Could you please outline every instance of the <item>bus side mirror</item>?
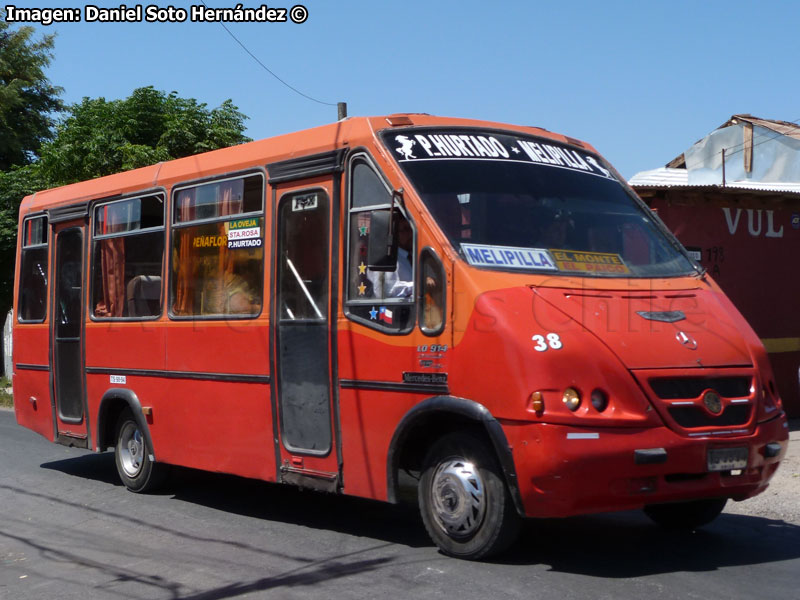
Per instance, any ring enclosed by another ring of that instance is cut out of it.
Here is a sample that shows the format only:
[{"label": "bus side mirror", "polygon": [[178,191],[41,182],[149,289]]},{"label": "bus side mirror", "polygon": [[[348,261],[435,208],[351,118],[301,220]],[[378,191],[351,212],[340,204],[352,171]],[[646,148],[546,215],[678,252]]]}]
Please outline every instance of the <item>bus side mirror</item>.
[{"label": "bus side mirror", "polygon": [[368,246],[368,268],[373,271],[384,272],[396,271],[397,265],[397,246],[396,225],[398,220],[395,214],[396,209],[376,210],[371,213],[370,228]]}]

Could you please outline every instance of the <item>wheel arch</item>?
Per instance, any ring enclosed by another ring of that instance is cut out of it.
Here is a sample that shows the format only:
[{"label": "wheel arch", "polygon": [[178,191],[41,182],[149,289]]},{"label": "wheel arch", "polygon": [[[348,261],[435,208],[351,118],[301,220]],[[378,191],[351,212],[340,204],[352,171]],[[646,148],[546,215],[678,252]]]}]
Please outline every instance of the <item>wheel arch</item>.
[{"label": "wheel arch", "polygon": [[512,451],[501,425],[485,406],[477,402],[459,397],[442,395],[429,398],[411,408],[404,416],[396,428],[391,440],[387,457],[387,500],[392,503],[398,503],[399,479],[400,469],[421,466],[425,453],[432,442],[447,432],[467,428],[480,431],[491,443],[517,511],[521,516],[525,514],[520,493]]},{"label": "wheel arch", "polygon": [[118,418],[125,408],[129,408],[145,437],[154,461],[156,460],[154,447],[147,423],[142,412],[142,407],[137,395],[132,390],[121,388],[110,388],[103,395],[100,402],[97,421],[96,452],[104,451],[116,444],[115,429]]}]

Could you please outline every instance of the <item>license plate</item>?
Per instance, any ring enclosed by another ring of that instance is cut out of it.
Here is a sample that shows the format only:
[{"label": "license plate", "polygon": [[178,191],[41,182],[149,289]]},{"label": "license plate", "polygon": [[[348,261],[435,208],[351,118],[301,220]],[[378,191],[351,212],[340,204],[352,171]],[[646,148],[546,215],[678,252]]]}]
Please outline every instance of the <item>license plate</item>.
[{"label": "license plate", "polygon": [[735,448],[723,448],[709,449],[707,459],[708,471],[725,471],[743,469],[747,468],[748,458],[748,447],[737,447]]}]

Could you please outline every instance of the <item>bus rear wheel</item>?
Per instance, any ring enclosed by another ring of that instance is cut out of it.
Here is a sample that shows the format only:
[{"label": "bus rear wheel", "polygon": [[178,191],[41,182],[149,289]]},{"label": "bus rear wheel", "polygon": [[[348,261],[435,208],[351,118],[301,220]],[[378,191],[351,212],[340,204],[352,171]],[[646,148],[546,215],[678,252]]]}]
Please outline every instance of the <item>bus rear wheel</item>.
[{"label": "bus rear wheel", "polygon": [[443,553],[458,558],[474,560],[488,557],[503,551],[514,542],[520,531],[520,520],[512,501],[496,459],[483,440],[467,433],[454,433],[441,438],[429,450],[424,461],[418,493],[418,498],[422,519],[429,535]]},{"label": "bus rear wheel", "polygon": [[152,450],[148,444],[140,426],[130,409],[125,409],[118,419],[116,429],[115,461],[118,473],[124,485],[132,492],[141,493],[155,490],[162,484],[166,476],[167,466],[155,462],[152,458]]},{"label": "bus rear wheel", "polygon": [[657,504],[645,506],[644,511],[647,516],[657,524],[667,529],[676,530],[692,530],[703,526],[711,522],[721,514],[727,502],[726,497],[664,504]]}]

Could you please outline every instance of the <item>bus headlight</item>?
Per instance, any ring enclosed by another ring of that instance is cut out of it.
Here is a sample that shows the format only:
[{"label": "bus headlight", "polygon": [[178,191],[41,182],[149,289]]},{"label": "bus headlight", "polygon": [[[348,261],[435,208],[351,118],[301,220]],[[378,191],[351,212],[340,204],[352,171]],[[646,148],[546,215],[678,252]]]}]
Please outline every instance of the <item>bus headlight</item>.
[{"label": "bus headlight", "polygon": [[594,408],[599,412],[603,412],[607,408],[609,400],[607,394],[602,390],[598,388],[593,390],[591,394],[591,403]]},{"label": "bus headlight", "polygon": [[580,395],[576,389],[572,388],[567,388],[564,392],[562,398],[562,402],[566,405],[569,410],[574,411],[580,406],[581,400]]}]

